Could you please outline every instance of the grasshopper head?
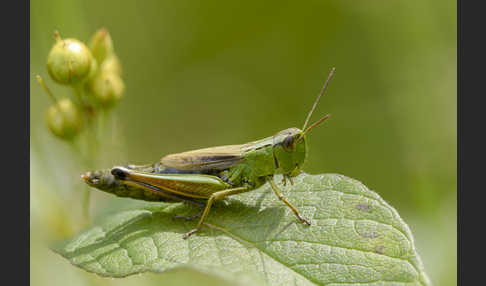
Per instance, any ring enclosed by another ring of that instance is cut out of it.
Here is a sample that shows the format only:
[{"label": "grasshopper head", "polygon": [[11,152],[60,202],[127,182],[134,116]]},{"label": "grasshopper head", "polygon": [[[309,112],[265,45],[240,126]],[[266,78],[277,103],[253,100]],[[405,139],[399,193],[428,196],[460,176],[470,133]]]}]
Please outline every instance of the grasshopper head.
[{"label": "grasshopper head", "polygon": [[280,172],[285,175],[294,176],[300,173],[300,169],[306,158],[307,143],[305,136],[301,130],[297,128],[290,128],[278,132],[273,138],[273,152],[276,163]]},{"label": "grasshopper head", "polygon": [[307,153],[307,147],[306,134],[312,129],[330,117],[330,114],[326,115],[306,129],[302,130],[295,128],[291,128],[283,130],[276,134],[273,138],[273,153],[279,171],[285,175],[292,176],[299,175],[301,166],[304,164]]}]

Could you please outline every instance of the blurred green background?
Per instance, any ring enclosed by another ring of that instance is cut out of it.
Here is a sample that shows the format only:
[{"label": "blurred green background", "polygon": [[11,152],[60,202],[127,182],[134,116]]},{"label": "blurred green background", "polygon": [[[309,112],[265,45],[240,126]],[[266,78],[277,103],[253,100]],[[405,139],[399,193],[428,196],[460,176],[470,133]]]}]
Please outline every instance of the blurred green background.
[{"label": "blurred green background", "polygon": [[[309,138],[310,155],[304,169],[308,173],[339,173],[360,180],[394,206],[410,227],[427,272],[435,285],[456,285],[456,222],[457,218],[456,195],[456,127],[456,77],[456,2],[451,0],[369,1],[342,0],[338,1],[156,1],[32,0],[30,10],[31,103],[30,107],[31,145],[31,285],[101,285],[172,285],[193,279],[202,285],[214,283],[213,278],[194,273],[147,274],[116,280],[101,278],[78,269],[43,247],[42,238],[61,238],[77,232],[83,225],[78,223],[82,193],[86,188],[78,178],[81,173],[90,169],[107,168],[117,164],[155,162],[165,154],[218,145],[243,143],[271,135],[284,128],[301,126],[331,67],[336,66],[336,73],[311,122],[328,112],[334,115],[325,124],[312,132]],[[123,66],[123,77],[126,87],[124,98],[108,119],[109,128],[103,132],[96,160],[86,161],[67,144],[52,136],[45,125],[45,111],[51,103],[35,80],[35,75],[40,74],[57,97],[73,96],[70,89],[54,83],[47,74],[46,59],[57,29],[64,38],[73,37],[85,42],[101,27],[108,28]],[[140,204],[135,200],[121,199],[96,191],[91,193],[90,213],[94,217]]]}]

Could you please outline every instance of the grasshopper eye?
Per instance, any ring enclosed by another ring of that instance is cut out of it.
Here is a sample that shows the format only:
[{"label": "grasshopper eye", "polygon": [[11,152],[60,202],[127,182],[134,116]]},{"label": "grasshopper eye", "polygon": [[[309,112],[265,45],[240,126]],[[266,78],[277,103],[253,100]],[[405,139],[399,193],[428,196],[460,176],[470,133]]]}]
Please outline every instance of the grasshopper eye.
[{"label": "grasshopper eye", "polygon": [[288,152],[293,152],[295,149],[294,138],[291,134],[284,139],[284,140],[282,144],[284,150]]}]

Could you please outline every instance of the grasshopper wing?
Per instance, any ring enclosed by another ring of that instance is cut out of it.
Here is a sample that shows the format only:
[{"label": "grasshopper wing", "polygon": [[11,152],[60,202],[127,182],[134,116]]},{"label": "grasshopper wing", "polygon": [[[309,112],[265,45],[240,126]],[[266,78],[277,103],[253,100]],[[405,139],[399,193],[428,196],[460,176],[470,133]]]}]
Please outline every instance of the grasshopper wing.
[{"label": "grasshopper wing", "polygon": [[199,171],[216,170],[218,171],[226,169],[242,161],[243,160],[244,146],[246,145],[225,145],[227,146],[222,146],[200,149],[186,152],[167,155],[161,159],[161,164],[168,167],[183,170]]}]

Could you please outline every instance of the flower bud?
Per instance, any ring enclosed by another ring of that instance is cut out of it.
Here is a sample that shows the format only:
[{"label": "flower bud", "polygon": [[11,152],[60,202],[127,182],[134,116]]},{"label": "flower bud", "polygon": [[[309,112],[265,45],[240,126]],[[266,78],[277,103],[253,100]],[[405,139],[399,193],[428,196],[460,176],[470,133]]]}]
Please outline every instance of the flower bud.
[{"label": "flower bud", "polygon": [[88,75],[90,71],[92,63],[92,57],[91,53],[85,44],[75,39],[66,39],[62,40],[58,34],[56,34],[56,43],[50,50],[47,61],[47,68],[50,75],[55,81],[61,84],[72,85],[83,81]]},{"label": "flower bud", "polygon": [[124,84],[121,78],[117,74],[113,73],[101,72],[96,77],[91,84],[91,90],[98,101],[102,107],[107,108],[113,107],[117,103],[121,97],[123,93],[124,89]]},{"label": "flower bud", "polygon": [[104,72],[110,73],[114,73],[120,76],[122,71],[121,64],[118,58],[115,54],[113,54],[105,59],[101,66],[101,71]]},{"label": "flower bud", "polygon": [[93,80],[97,74],[99,70],[98,64],[95,58],[93,56],[91,60],[91,65],[89,75],[88,73],[87,80],[89,81]]},{"label": "flower bud", "polygon": [[76,107],[73,103],[69,98],[63,98],[54,105],[48,108],[46,115],[47,124],[52,133],[62,139],[69,140],[73,139],[80,131],[83,126],[82,116]]},{"label": "flower bud", "polygon": [[112,40],[106,28],[102,28],[95,33],[91,39],[89,46],[91,51],[93,55],[96,59],[99,64],[102,64],[104,60],[113,54],[114,50]]}]

